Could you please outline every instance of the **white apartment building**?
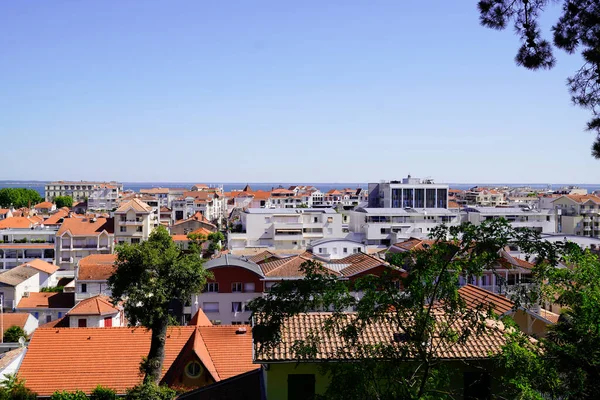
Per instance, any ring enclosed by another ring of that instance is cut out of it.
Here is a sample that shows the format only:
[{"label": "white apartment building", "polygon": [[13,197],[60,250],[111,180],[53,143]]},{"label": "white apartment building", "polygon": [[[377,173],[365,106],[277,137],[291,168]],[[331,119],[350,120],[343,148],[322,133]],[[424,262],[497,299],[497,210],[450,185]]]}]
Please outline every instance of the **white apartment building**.
[{"label": "white apartment building", "polygon": [[411,237],[420,238],[426,238],[436,226],[443,224],[450,225],[459,225],[461,221],[461,215],[446,208],[366,208],[358,207],[350,212],[350,231],[361,236],[367,245],[381,245],[388,246],[394,243],[402,241]]},{"label": "white apartment building", "polygon": [[114,223],[112,218],[86,218],[72,217],[70,218],[65,218],[56,235],[56,265],[63,269],[74,270],[79,261],[83,258],[93,254],[108,254],[112,253],[114,245]]},{"label": "white apartment building", "polygon": [[122,203],[120,207],[114,212],[114,235],[116,243],[138,243],[144,240],[147,240],[150,234],[159,223],[159,211],[138,199],[135,198],[126,202]]},{"label": "white apartment building", "polygon": [[364,243],[348,238],[335,238],[333,239],[325,239],[311,242],[307,249],[320,258],[326,260],[336,260],[341,259],[353,254],[362,253],[367,253],[367,247]]},{"label": "white apartment building", "polygon": [[58,228],[35,225],[30,228],[10,228],[0,230],[0,269],[9,269],[17,266],[21,264],[38,258],[50,263],[54,263],[55,251],[55,236]]},{"label": "white apartment building", "polygon": [[277,249],[304,249],[313,241],[328,238],[341,238],[345,236],[342,229],[342,216],[332,209],[328,208],[321,209],[309,208],[278,208],[274,209],[258,208],[249,208],[240,214],[241,226],[242,233],[232,233],[228,234],[229,248],[261,247]]},{"label": "white apartment building", "polygon": [[529,228],[540,233],[548,234],[552,234],[556,232],[556,224],[555,215],[552,210],[543,210],[533,209],[526,207],[468,207],[464,210],[466,213],[466,220],[476,225],[480,225],[483,221],[495,219],[504,218],[515,228],[520,227]]},{"label": "white apartment building", "polygon": [[176,221],[189,218],[199,212],[210,221],[220,221],[226,215],[227,209],[227,201],[223,194],[212,191],[206,191],[201,190],[197,191],[188,191],[183,196],[172,201],[172,220]]},{"label": "white apartment building", "polygon": [[72,197],[74,201],[80,201],[90,197],[94,190],[103,186],[116,186],[121,193],[123,190],[123,186],[121,183],[113,182],[75,181],[57,181],[49,183],[45,187],[45,201],[53,201],[55,197],[62,196],[68,196]]},{"label": "white apartment building", "polygon": [[556,215],[556,232],[563,234],[571,234],[596,238],[600,238],[600,197],[593,195],[564,195],[553,200],[552,203],[554,212]]},{"label": "white apartment building", "polygon": [[104,184],[93,189],[91,193],[88,197],[87,205],[87,209],[91,211],[110,211],[116,209],[118,206],[121,193],[118,185]]}]

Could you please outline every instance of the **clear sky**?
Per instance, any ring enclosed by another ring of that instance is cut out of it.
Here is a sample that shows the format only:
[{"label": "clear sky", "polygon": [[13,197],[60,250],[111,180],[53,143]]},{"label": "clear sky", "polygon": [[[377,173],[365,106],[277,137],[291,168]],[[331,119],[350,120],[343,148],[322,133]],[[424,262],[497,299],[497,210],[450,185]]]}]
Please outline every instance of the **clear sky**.
[{"label": "clear sky", "polygon": [[[122,181],[299,182],[364,182],[413,176],[432,177],[441,182],[600,183],[599,163],[589,156],[593,135],[583,131],[589,114],[571,105],[564,80],[579,67],[580,57],[558,53],[558,66],[550,72],[531,72],[515,66],[513,59],[519,44],[511,29],[499,33],[479,26],[476,0],[443,0],[421,1],[307,0],[145,1],[78,0],[26,1],[0,1],[0,179],[114,179]],[[543,28],[548,32],[559,10],[551,10]]]}]

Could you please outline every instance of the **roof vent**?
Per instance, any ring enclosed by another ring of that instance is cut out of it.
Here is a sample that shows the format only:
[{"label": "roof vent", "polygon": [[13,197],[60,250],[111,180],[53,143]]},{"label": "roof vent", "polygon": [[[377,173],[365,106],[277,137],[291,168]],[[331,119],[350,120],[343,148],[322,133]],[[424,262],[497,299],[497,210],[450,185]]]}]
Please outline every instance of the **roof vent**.
[{"label": "roof vent", "polygon": [[236,334],[245,334],[247,333],[247,329],[244,327],[240,327],[236,330]]}]

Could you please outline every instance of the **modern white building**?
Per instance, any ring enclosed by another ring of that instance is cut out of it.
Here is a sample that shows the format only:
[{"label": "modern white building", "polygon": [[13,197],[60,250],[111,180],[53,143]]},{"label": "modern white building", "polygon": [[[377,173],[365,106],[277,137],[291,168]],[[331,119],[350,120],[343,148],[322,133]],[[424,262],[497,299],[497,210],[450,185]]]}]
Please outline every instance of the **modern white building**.
[{"label": "modern white building", "polygon": [[363,242],[354,240],[350,238],[334,238],[332,239],[324,239],[311,242],[307,249],[320,258],[327,260],[336,260],[341,259],[353,254],[362,253],[367,253],[366,246]]},{"label": "modern white building", "polygon": [[90,197],[95,190],[104,186],[116,186],[121,193],[123,191],[123,187],[122,183],[112,182],[76,181],[57,181],[49,183],[45,187],[45,201],[53,201],[55,197],[62,196],[68,196],[72,197],[74,201],[80,201]]},{"label": "modern white building", "polygon": [[304,249],[313,241],[329,238],[345,238],[342,228],[342,216],[334,210],[329,208],[318,209],[312,208],[279,208],[275,209],[255,208],[250,208],[240,213],[241,227],[241,233],[230,233],[228,237],[229,249],[252,247],[261,247],[275,249]]},{"label": "modern white building", "polygon": [[432,179],[426,179],[412,178],[410,175],[400,181],[383,181],[379,183],[370,183],[368,191],[368,208],[397,208],[428,209],[437,208],[446,209],[448,206],[448,192],[449,188],[447,184],[435,184]]},{"label": "modern white building", "polygon": [[552,203],[554,212],[556,215],[556,232],[563,234],[571,234],[591,237],[600,238],[600,198],[593,195],[564,195],[553,200]]},{"label": "modern white building", "polygon": [[451,225],[459,225],[461,221],[461,215],[446,208],[384,208],[358,207],[350,212],[350,231],[361,236],[367,245],[381,245],[388,246],[392,244],[412,237],[427,238],[434,228],[442,224]]},{"label": "modern white building", "polygon": [[556,226],[555,215],[552,210],[547,210],[532,209],[528,207],[467,207],[463,210],[468,214],[466,220],[476,225],[480,225],[483,221],[504,218],[515,228],[529,228],[540,233],[551,234],[556,232]]}]

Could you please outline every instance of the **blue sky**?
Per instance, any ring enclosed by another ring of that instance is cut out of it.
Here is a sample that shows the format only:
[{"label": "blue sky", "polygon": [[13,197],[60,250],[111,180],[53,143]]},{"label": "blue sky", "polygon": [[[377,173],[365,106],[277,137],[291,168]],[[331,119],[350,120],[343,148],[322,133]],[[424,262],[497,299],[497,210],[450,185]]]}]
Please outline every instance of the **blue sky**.
[{"label": "blue sky", "polygon": [[[446,182],[599,183],[598,163],[589,156],[593,135],[583,131],[589,113],[572,106],[564,82],[580,65],[580,57],[558,53],[558,66],[551,71],[531,72],[515,66],[513,59],[519,44],[511,29],[499,33],[479,26],[475,0],[417,2],[344,0],[311,1],[246,0],[228,1],[91,1],[0,1],[0,166],[0,179],[114,179],[123,181],[322,182],[364,182],[398,178],[410,174]],[[544,21],[547,32],[559,10],[553,9]]]}]

